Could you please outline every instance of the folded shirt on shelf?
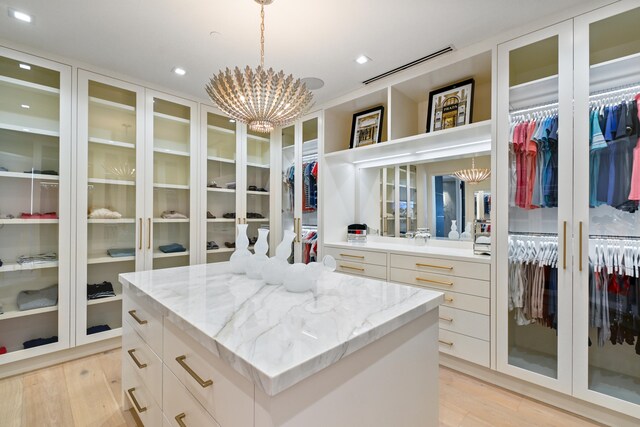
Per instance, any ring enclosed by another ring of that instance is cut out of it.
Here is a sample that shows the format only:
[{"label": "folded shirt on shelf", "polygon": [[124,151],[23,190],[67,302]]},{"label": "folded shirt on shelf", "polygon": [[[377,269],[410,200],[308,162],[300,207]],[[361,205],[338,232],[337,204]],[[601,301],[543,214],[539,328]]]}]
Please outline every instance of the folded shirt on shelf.
[{"label": "folded shirt on shelf", "polygon": [[87,328],[87,335],[89,335],[106,331],[111,330],[111,328],[106,324],[102,325],[98,325]]},{"label": "folded shirt on shelf", "polygon": [[53,170],[44,170],[32,169],[30,170],[24,171],[24,173],[33,174],[53,175],[57,176],[58,175],[59,175],[57,171]]},{"label": "folded shirt on shelf", "polygon": [[102,283],[96,284],[87,284],[87,299],[92,300],[110,297],[114,297],[115,293],[113,289],[112,283],[107,281],[103,281]]},{"label": "folded shirt on shelf", "polygon": [[236,189],[236,182],[228,182],[230,183],[226,183],[226,188],[229,189]]},{"label": "folded shirt on shelf", "polygon": [[164,253],[172,253],[185,252],[186,248],[180,244],[176,243],[171,243],[173,244],[163,245],[159,246],[160,251]]},{"label": "folded shirt on shelf", "polygon": [[207,250],[219,249],[219,245],[214,241],[208,241],[207,244]]},{"label": "folded shirt on shelf", "polygon": [[119,212],[115,211],[105,208],[99,208],[97,209],[92,209],[89,214],[87,218],[94,219],[119,219],[123,217]]},{"label": "folded shirt on shelf", "polygon": [[35,347],[53,343],[58,342],[58,338],[57,336],[53,336],[49,338],[38,338],[26,341],[23,344],[24,348],[27,349]]},{"label": "folded shirt on shelf", "polygon": [[42,213],[37,212],[35,213],[21,213],[20,218],[23,219],[58,219],[58,217],[56,212],[52,212]]},{"label": "folded shirt on shelf", "polygon": [[27,290],[19,292],[17,299],[18,310],[22,311],[53,306],[57,305],[58,299],[58,285],[54,285],[52,286],[38,290]]},{"label": "folded shirt on shelf", "polygon": [[5,346],[1,346],[3,347],[0,347],[0,355],[8,353],[7,352],[6,348]]},{"label": "folded shirt on shelf", "polygon": [[22,255],[17,258],[17,263],[21,265],[24,264],[42,264],[57,261],[57,254],[54,252],[50,252],[41,254],[33,255]]},{"label": "folded shirt on shelf", "polygon": [[107,254],[112,257],[123,257],[134,256],[135,254],[135,249],[133,248],[113,248],[107,250]]},{"label": "folded shirt on shelf", "polygon": [[179,212],[172,210],[167,210],[169,211],[164,211],[161,215],[162,218],[167,219],[187,219],[187,216]]}]

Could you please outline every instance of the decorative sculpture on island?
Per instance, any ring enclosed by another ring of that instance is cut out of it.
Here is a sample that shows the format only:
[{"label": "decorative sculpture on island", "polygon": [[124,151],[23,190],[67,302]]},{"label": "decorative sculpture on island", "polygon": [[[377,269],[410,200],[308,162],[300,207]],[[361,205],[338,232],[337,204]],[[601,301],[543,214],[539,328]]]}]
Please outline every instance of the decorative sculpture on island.
[{"label": "decorative sculpture on island", "polygon": [[230,268],[232,273],[241,274],[245,274],[251,253],[248,249],[249,241],[247,235],[247,230],[248,224],[237,224],[237,233],[235,243],[236,248],[230,258]]}]

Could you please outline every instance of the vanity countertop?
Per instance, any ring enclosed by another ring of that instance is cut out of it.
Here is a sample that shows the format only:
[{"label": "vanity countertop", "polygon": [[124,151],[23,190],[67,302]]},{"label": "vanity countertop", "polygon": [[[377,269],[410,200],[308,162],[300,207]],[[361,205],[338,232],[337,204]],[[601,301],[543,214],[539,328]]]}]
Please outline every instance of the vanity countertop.
[{"label": "vanity countertop", "polygon": [[368,250],[401,254],[406,255],[427,256],[435,258],[452,259],[489,264],[491,263],[491,257],[488,255],[480,255],[474,254],[471,242],[463,242],[460,248],[444,242],[440,244],[430,241],[425,245],[416,245],[412,243],[400,243],[380,241],[368,241],[364,243],[332,242],[324,242],[325,246],[342,248],[356,250]]},{"label": "vanity countertop", "polygon": [[244,275],[230,274],[227,262],[159,270],[122,274],[118,277],[124,286],[144,299],[180,328],[255,384],[259,389],[272,396],[331,365],[348,355],[434,309],[443,301],[442,293],[370,279],[335,273],[324,273],[317,283],[317,292],[290,293],[282,286],[271,286],[260,280],[249,279]]}]

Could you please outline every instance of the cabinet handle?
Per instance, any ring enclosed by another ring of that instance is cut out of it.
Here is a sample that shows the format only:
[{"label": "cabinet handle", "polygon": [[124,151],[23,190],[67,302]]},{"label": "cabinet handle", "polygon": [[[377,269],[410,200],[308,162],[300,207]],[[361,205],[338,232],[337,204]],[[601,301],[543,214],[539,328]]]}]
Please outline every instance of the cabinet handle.
[{"label": "cabinet handle", "polygon": [[143,240],[143,219],[141,218],[139,218],[139,250],[142,250]]},{"label": "cabinet handle", "polygon": [[416,277],[416,281],[431,283],[449,286],[453,286],[453,282],[436,280],[432,279],[427,279],[419,277]]},{"label": "cabinet handle", "polygon": [[567,267],[566,263],[567,253],[566,244],[567,246],[567,221],[564,221],[563,224],[563,268],[565,271]]},{"label": "cabinet handle", "polygon": [[579,271],[582,271],[583,267],[583,260],[582,262],[583,254],[583,223],[581,220],[579,223]]},{"label": "cabinet handle", "polygon": [[133,402],[134,405],[137,411],[137,412],[141,413],[146,411],[148,409],[145,407],[141,407],[138,402],[133,393],[135,390],[135,388],[131,388],[127,390],[127,392]]},{"label": "cabinet handle", "polygon": [[448,270],[452,270],[453,268],[453,266],[446,266],[434,265],[430,264],[416,263],[416,267],[423,267],[441,269]]},{"label": "cabinet handle", "polygon": [[363,272],[366,270],[362,268],[353,267],[349,266],[346,266],[341,264],[340,267],[340,268],[353,270]]},{"label": "cabinet handle", "polygon": [[148,218],[148,244],[147,249],[151,249],[151,218]]},{"label": "cabinet handle", "polygon": [[452,342],[442,340],[438,340],[440,344],[443,344],[448,346],[451,347],[455,344]]},{"label": "cabinet handle", "polygon": [[444,317],[440,316],[439,319],[447,322],[452,323],[454,319],[452,318]]},{"label": "cabinet handle", "polygon": [[176,360],[185,371],[187,371],[194,380],[203,388],[213,385],[213,381],[210,379],[205,381],[190,367],[186,364],[185,359],[186,359],[186,355],[176,357]]},{"label": "cabinet handle", "polygon": [[127,312],[130,314],[129,315],[135,319],[138,324],[143,325],[148,323],[148,321],[146,320],[141,320],[136,314],[136,310],[131,310]]},{"label": "cabinet handle", "polygon": [[444,298],[445,302],[451,303],[455,300],[451,297],[447,297],[445,296]]},{"label": "cabinet handle", "polygon": [[183,420],[186,416],[186,414],[185,413],[181,413],[175,417],[176,422],[177,422],[180,427],[187,427]]},{"label": "cabinet handle", "polygon": [[134,349],[130,349],[132,350],[128,350],[128,353],[132,359],[139,369],[142,369],[147,367],[147,365],[145,362],[144,364],[140,363],[133,353],[137,350]]},{"label": "cabinet handle", "polygon": [[361,259],[365,259],[365,257],[363,256],[355,255],[340,253],[339,255],[343,257],[348,257]]}]

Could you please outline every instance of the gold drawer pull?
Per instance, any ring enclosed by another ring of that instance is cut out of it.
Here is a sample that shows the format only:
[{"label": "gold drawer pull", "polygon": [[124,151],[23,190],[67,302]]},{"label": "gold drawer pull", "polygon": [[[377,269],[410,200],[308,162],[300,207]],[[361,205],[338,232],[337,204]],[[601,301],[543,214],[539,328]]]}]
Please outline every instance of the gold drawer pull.
[{"label": "gold drawer pull", "polygon": [[132,359],[139,369],[142,369],[147,367],[147,365],[145,362],[144,364],[140,363],[133,353],[137,350],[134,349],[130,349],[132,350],[128,350],[128,353]]},{"label": "gold drawer pull", "polygon": [[445,296],[444,298],[445,302],[451,303],[455,300],[451,297],[447,297]]},{"label": "gold drawer pull", "polygon": [[363,272],[366,270],[362,268],[353,267],[349,266],[346,266],[341,264],[340,267],[340,268],[353,270]]},{"label": "gold drawer pull", "polygon": [[442,340],[438,340],[439,342],[440,343],[448,346],[451,347],[455,344],[452,342]]},{"label": "gold drawer pull", "polygon": [[454,319],[453,318],[445,317],[440,316],[439,319],[447,322],[452,323]]},{"label": "gold drawer pull", "polygon": [[138,324],[143,325],[148,323],[148,321],[146,320],[141,320],[136,314],[136,310],[131,310],[127,312],[130,314],[129,315],[135,319]]},{"label": "gold drawer pull", "polygon": [[436,280],[434,279],[428,279],[417,277],[416,276],[416,280],[422,282],[431,283],[449,286],[453,286],[453,282]]},{"label": "gold drawer pull", "polygon": [[138,402],[133,393],[135,390],[135,388],[131,388],[127,390],[127,392],[132,400],[137,411],[139,413],[145,412],[148,409],[145,407],[141,407]]},{"label": "gold drawer pull", "polygon": [[444,266],[434,265],[430,264],[416,263],[416,267],[423,267],[441,269],[448,270],[452,270],[453,268],[453,266]]},{"label": "gold drawer pull", "polygon": [[354,255],[341,253],[340,252],[340,256],[347,257],[349,257],[361,259],[365,259],[365,257],[363,256]]},{"label": "gold drawer pull", "polygon": [[185,413],[181,413],[175,417],[176,422],[177,422],[180,427],[187,427],[183,420],[186,416],[186,414]]},{"label": "gold drawer pull", "polygon": [[187,355],[183,355],[175,358],[178,363],[179,363],[182,368],[186,370],[199,385],[203,388],[213,385],[213,381],[210,379],[205,381],[190,367],[186,364],[185,360]]}]

